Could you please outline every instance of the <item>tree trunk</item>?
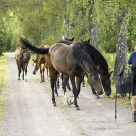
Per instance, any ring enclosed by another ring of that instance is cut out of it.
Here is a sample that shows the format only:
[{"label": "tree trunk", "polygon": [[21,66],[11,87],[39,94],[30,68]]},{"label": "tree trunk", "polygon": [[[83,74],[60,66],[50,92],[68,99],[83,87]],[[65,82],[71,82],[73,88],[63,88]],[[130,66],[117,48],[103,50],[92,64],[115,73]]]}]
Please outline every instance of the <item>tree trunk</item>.
[{"label": "tree trunk", "polygon": [[69,38],[67,37],[68,35],[68,24],[69,22],[66,16],[64,16],[63,27],[63,35],[62,36]]},{"label": "tree trunk", "polygon": [[121,71],[123,67],[127,62],[127,33],[128,21],[127,12],[122,10],[119,6],[118,19],[117,33],[116,48],[116,54],[115,65],[114,72],[114,76],[119,74]]},{"label": "tree trunk", "polygon": [[95,48],[99,49],[98,35],[97,30],[97,17],[98,16],[94,15],[94,4],[95,4],[94,0],[90,0],[89,2],[89,6],[91,6],[89,10],[88,18],[89,24],[89,35],[91,46],[92,44]]}]

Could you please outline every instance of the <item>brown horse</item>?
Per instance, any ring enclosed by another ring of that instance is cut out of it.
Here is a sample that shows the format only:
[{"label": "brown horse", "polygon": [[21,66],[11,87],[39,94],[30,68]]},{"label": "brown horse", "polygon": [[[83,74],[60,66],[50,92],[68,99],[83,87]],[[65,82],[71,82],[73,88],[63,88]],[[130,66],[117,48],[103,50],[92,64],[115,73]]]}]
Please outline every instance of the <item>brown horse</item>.
[{"label": "brown horse", "polygon": [[[47,55],[45,54],[36,54],[36,59],[31,59],[33,60],[33,64],[34,68],[33,72],[34,76],[39,68],[40,68],[41,79],[41,83],[45,81],[44,76],[44,72],[46,67],[47,73],[47,79],[48,77],[48,66]],[[50,45],[42,45],[38,48],[50,48]],[[43,68],[42,66],[43,64]]]},{"label": "brown horse", "polygon": [[20,46],[16,48],[15,55],[16,62],[18,69],[18,80],[20,80],[21,69],[23,71],[22,78],[23,81],[24,79],[24,71],[25,73],[25,81],[27,81],[27,68],[30,58],[30,53],[27,48],[23,46]]},{"label": "brown horse", "polygon": [[[54,88],[55,82],[54,82],[57,78],[57,73],[59,72],[63,74],[64,74],[63,81],[63,88],[65,92],[65,97],[66,95],[66,85],[69,78],[70,78],[72,86],[72,90],[74,95],[74,103],[76,110],[79,110],[79,107],[77,103],[77,96],[79,95],[80,91],[80,87],[82,80],[82,72],[84,71],[87,73],[88,77],[88,84],[89,84],[94,88],[97,90],[98,94],[102,94],[103,93],[103,89],[101,81],[99,76],[97,67],[94,64],[90,57],[78,46],[81,43],[74,43],[68,46],[68,45],[61,43],[56,43],[49,48],[43,49],[36,48],[23,38],[19,37],[19,42],[27,47],[33,51],[40,54],[48,54],[49,60],[49,68],[51,81],[52,97],[53,105],[56,106],[56,104],[54,94]],[[76,83],[75,80],[75,76],[76,78]]]}]

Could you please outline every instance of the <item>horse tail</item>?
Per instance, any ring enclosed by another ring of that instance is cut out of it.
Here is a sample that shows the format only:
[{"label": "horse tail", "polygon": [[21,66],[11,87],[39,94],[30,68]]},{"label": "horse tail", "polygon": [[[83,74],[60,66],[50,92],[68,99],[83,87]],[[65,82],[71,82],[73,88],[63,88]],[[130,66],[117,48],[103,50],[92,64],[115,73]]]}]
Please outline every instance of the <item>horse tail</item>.
[{"label": "horse tail", "polygon": [[19,43],[23,45],[29,49],[34,53],[43,54],[47,54],[49,50],[49,48],[38,48],[34,46],[25,39],[21,37],[20,36],[18,40],[19,42]]}]

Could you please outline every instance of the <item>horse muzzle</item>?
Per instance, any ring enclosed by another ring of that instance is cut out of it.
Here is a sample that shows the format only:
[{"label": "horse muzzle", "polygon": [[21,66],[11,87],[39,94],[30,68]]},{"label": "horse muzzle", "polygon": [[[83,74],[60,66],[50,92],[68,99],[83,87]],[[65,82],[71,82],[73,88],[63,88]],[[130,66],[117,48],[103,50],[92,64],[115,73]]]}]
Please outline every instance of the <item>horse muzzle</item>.
[{"label": "horse muzzle", "polygon": [[103,91],[98,91],[98,93],[97,91],[98,95],[102,95],[103,93]]},{"label": "horse muzzle", "polygon": [[37,72],[33,71],[33,75],[36,75],[36,73]]},{"label": "horse muzzle", "polygon": [[105,92],[106,95],[109,96],[111,95],[111,92]]}]

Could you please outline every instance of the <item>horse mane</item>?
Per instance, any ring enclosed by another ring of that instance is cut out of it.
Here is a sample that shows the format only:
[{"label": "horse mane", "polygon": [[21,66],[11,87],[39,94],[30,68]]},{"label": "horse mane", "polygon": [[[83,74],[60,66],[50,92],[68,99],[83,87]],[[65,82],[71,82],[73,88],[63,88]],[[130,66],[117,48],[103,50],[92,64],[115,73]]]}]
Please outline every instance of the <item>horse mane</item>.
[{"label": "horse mane", "polygon": [[80,65],[84,65],[86,63],[91,67],[98,72],[98,70],[93,61],[88,54],[84,52],[82,48],[80,47],[79,42],[78,43],[74,43],[72,47],[73,55],[73,56],[77,63],[82,64]]},{"label": "horse mane", "polygon": [[80,42],[80,47],[91,57],[97,67],[98,64],[100,66],[100,70],[102,70],[103,74],[107,74],[108,72],[108,64],[106,60],[102,54],[94,47],[89,43],[87,41],[84,41]]}]

